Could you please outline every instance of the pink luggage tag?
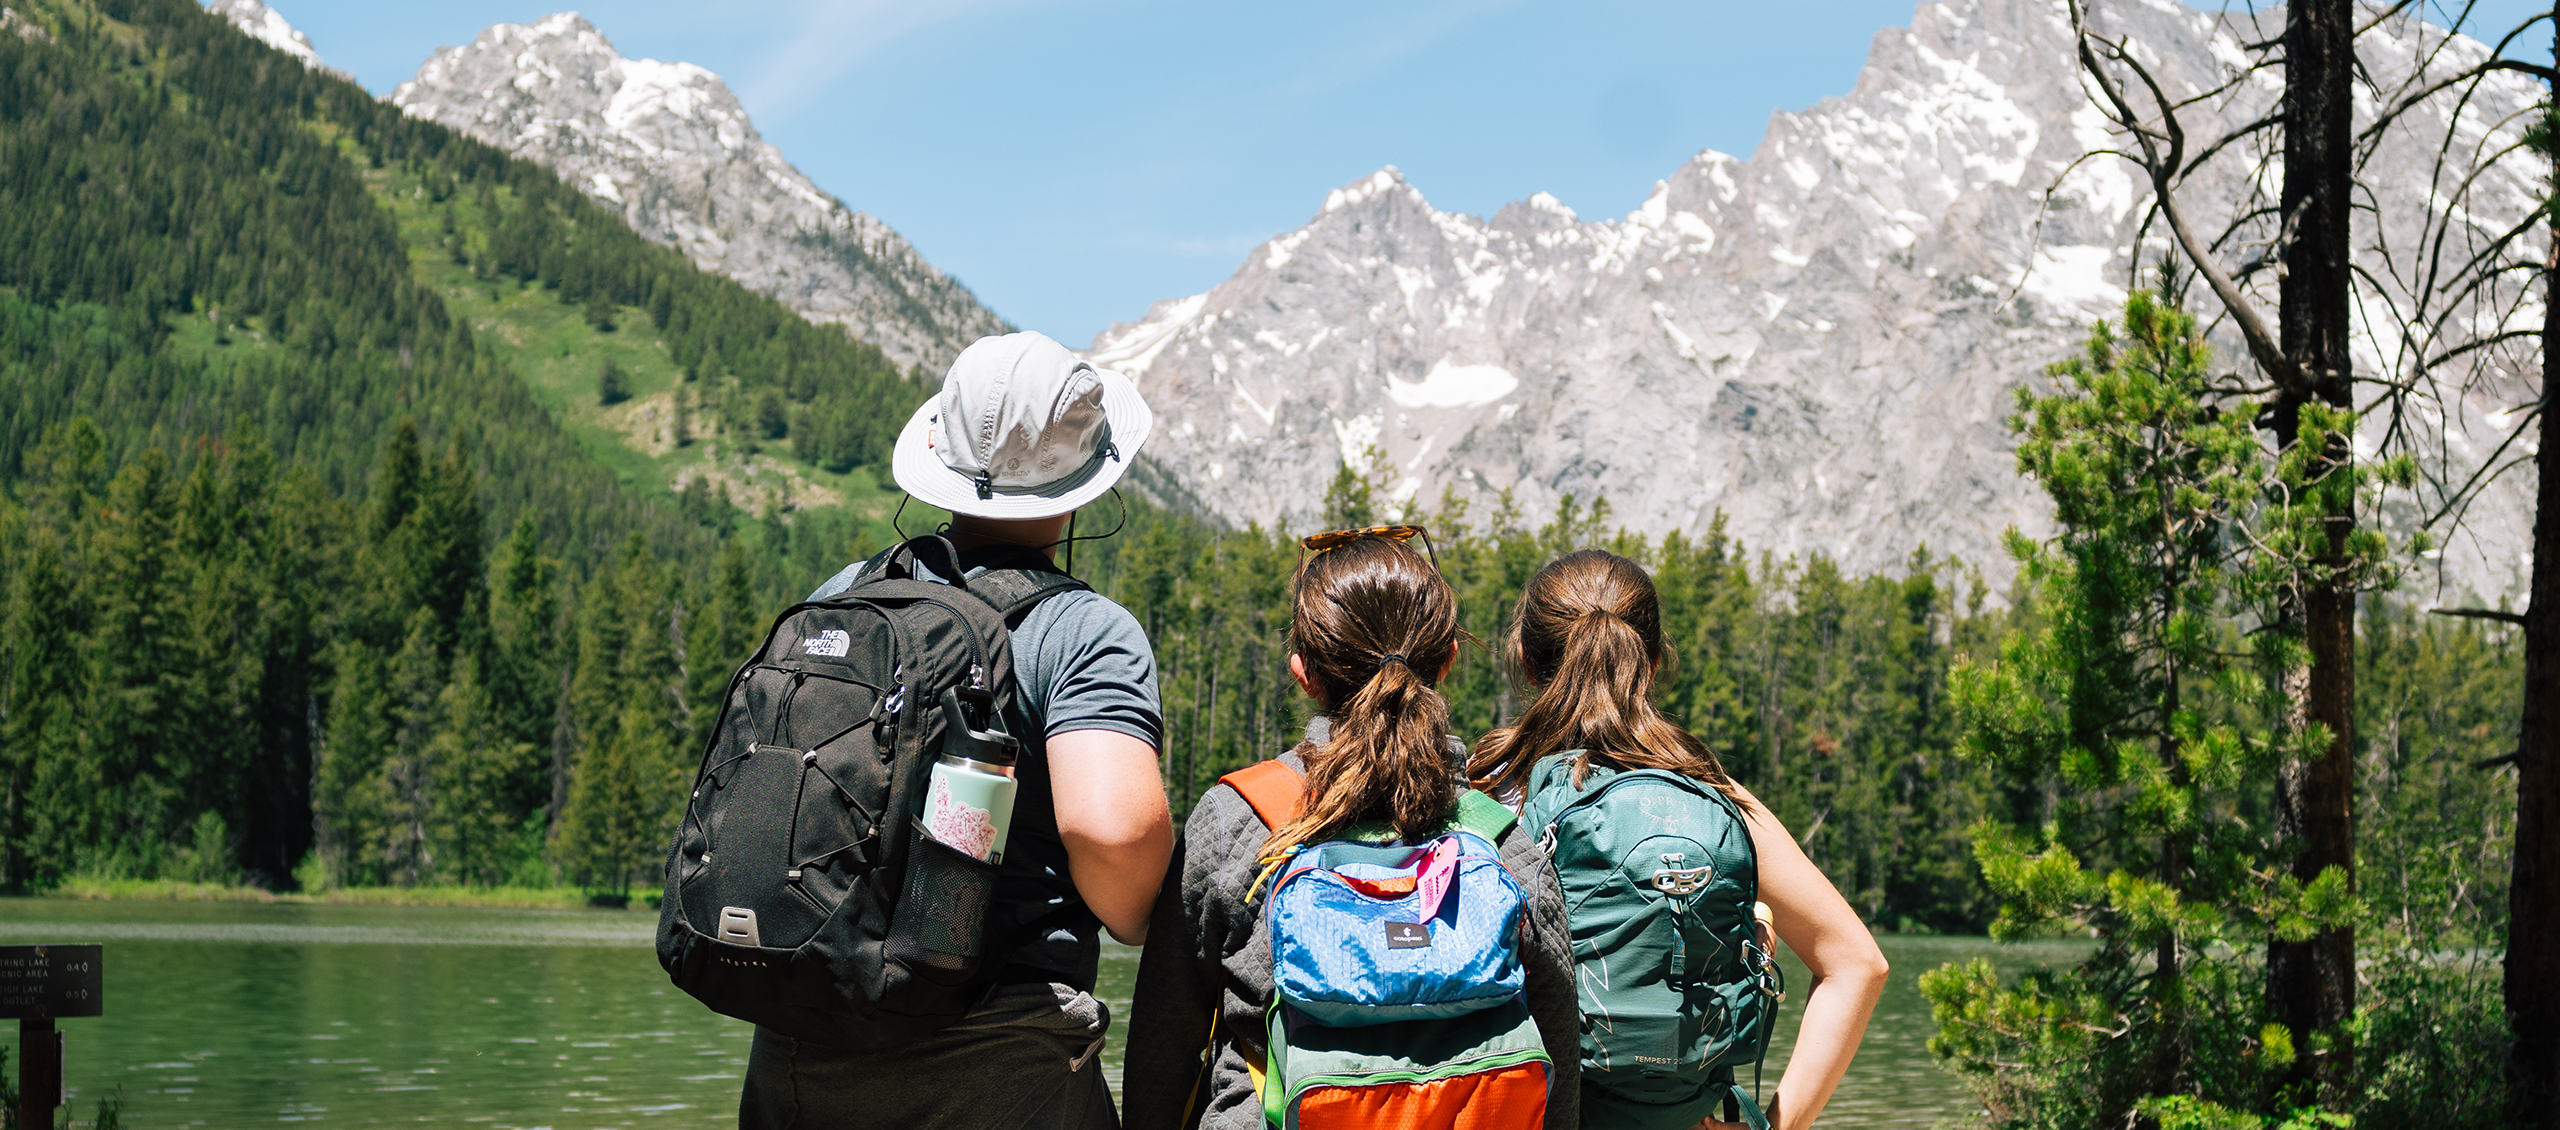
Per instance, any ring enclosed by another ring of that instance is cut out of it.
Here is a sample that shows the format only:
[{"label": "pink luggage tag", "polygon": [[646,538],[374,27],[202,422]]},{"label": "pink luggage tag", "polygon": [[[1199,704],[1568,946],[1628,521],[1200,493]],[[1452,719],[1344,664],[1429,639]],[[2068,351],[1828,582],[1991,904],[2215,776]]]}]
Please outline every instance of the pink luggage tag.
[{"label": "pink luggage tag", "polygon": [[1417,875],[1417,888],[1421,898],[1419,920],[1428,922],[1437,917],[1440,905],[1454,879],[1454,874],[1459,854],[1459,846],[1454,837],[1443,837],[1431,848]]}]

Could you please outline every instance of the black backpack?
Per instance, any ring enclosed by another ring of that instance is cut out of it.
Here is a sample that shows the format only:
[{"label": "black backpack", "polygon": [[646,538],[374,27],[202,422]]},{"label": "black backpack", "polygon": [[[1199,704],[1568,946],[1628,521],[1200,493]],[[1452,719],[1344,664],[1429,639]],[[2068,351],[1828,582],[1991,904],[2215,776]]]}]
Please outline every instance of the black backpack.
[{"label": "black backpack", "polygon": [[[1001,719],[1016,692],[1009,631],[1038,600],[1085,586],[1033,552],[965,581],[950,541],[928,535],[903,543],[839,594],[789,608],[733,678],[670,852],[657,941],[658,957],[675,984],[714,1010],[793,1037],[858,1048],[889,1047],[955,1022],[985,996],[1019,937],[988,938],[985,923],[998,868],[924,836],[915,815],[948,726],[941,702],[952,687],[983,690],[989,718]],[[917,577],[920,557],[951,584]]]}]

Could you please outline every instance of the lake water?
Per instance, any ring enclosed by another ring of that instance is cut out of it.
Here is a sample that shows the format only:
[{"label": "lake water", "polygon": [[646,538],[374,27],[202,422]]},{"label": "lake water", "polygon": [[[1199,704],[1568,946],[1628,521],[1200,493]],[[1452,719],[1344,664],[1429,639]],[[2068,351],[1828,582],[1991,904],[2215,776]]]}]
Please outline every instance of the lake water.
[{"label": "lake water", "polygon": [[[64,1021],[76,1115],[85,1123],[99,1095],[122,1088],[125,1126],[143,1128],[318,1122],[338,1127],[443,1124],[498,1128],[709,1127],[731,1125],[749,1041],[747,1026],[710,1013],[667,983],[649,947],[655,916],[640,913],[313,905],[0,899],[0,943],[104,943],[105,1017]],[[1932,1066],[1924,1046],[1932,1027],[1915,978],[1940,963],[1985,953],[2006,970],[2074,959],[2080,947],[2065,942],[1997,947],[1983,938],[1883,938],[1895,974],[1854,1066],[1821,1120],[1825,1126],[1927,1126],[1972,1111],[1961,1086]],[[1137,951],[1107,946],[1101,991],[1124,1017]],[[1769,1086],[1784,1060],[1807,980],[1790,958],[1791,1003],[1770,1056]],[[16,1072],[15,1024],[0,1029]],[[1116,1074],[1121,1033],[1116,1026],[1106,1053]]]}]

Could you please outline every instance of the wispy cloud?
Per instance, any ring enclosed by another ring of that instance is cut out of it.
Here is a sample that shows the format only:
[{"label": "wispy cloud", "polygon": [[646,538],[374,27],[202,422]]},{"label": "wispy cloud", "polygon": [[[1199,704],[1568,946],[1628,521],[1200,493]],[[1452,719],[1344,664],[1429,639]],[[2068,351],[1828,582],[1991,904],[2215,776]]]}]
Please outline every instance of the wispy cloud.
[{"label": "wispy cloud", "polygon": [[1518,0],[1451,0],[1410,10],[1397,9],[1397,18],[1383,19],[1359,32],[1346,47],[1311,61],[1305,70],[1263,90],[1262,96],[1295,101],[1320,97],[1363,82],[1396,62],[1424,50],[1449,33],[1487,13],[1514,5]]},{"label": "wispy cloud", "polygon": [[931,27],[1002,11],[1033,6],[1036,0],[933,0],[927,4],[909,0],[804,0],[797,20],[758,64],[757,71],[743,86],[742,95],[761,117],[785,118],[802,109],[844,73],[906,37]]}]

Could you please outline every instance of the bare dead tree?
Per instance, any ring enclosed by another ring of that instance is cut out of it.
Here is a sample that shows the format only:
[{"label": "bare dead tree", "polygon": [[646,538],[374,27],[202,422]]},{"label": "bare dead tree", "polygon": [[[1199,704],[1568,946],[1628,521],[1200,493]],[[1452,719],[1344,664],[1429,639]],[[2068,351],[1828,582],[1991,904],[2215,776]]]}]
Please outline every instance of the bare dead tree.
[{"label": "bare dead tree", "polygon": [[[2545,272],[2543,346],[2538,417],[2534,554],[2525,627],[2526,644],[2524,701],[2516,753],[2518,818],[2510,892],[2510,916],[2504,996],[2514,1042],[2509,1060],[2518,1122],[2545,1130],[2560,1126],[2560,994],[2551,990],[2560,980],[2560,414],[2551,410],[2551,391],[2560,375],[2560,224],[2553,225]],[[2555,32],[2555,57],[2560,57],[2560,32]]]},{"label": "bare dead tree", "polygon": [[[2550,988],[2560,982],[2560,431],[2549,393],[2560,370],[2560,213],[2552,206],[2554,161],[2560,150],[2553,126],[2554,68],[2505,57],[2509,47],[2542,29],[2560,56],[2560,20],[2548,10],[2505,32],[2486,53],[2456,52],[2452,32],[2442,33],[2395,89],[2374,91],[2379,111],[2357,136],[2359,174],[2391,138],[2420,132],[2424,107],[2439,115],[2429,176],[2439,201],[2405,234],[2382,222],[2375,268],[2359,281],[2384,315],[2367,328],[2370,338],[2393,349],[2375,393],[2393,407],[2392,433],[2404,442],[2432,443],[2428,526],[2454,533],[2470,526],[2475,507],[2502,478],[2532,467],[2534,510],[2526,612],[2457,607],[2436,613],[2522,625],[2525,638],[2525,690],[2515,752],[2475,767],[2516,772],[2517,808],[2503,992],[2513,1042],[2508,1056],[2515,1120],[2525,1126],[2560,1127],[2560,995]],[[2467,404],[2504,405],[2490,424],[2504,431],[2487,455],[2466,465],[2450,449]],[[2530,207],[2500,207],[2494,195],[2520,168],[2535,188]],[[2492,83],[2517,83],[2518,77],[2541,80],[2540,98],[2490,98]],[[2432,411],[2434,430],[2404,428],[2407,407]],[[2472,14],[2467,3],[2452,25],[2459,30]]]},{"label": "bare dead tree", "polygon": [[[2507,31],[2488,50],[2455,35],[2473,21],[2468,2],[2440,29],[2417,22],[2406,0],[2365,15],[2336,0],[2306,0],[2287,6],[2285,33],[2246,44],[2250,60],[2183,98],[2172,98],[2135,43],[2094,34],[2079,3],[2073,9],[2082,73],[2120,143],[2108,152],[2139,167],[2152,190],[2135,235],[2138,253],[2156,224],[2215,297],[2212,325],[2241,339],[2261,378],[2231,377],[2223,393],[2260,399],[2260,421],[2279,444],[2291,444],[2305,404],[2358,409],[2375,451],[2414,454],[2425,482],[2424,506],[2406,523],[2446,538],[2474,530],[2475,507],[2512,471],[2537,468],[2530,611],[2448,610],[2452,614],[2525,625],[2527,693],[2517,754],[2483,763],[2517,767],[2519,816],[2506,973],[2518,1095],[2528,1124],[2560,1127],[2560,977],[2560,751],[2560,523],[2560,481],[2547,390],[2560,364],[2560,223],[2539,186],[2529,207],[2512,200],[2520,175],[2540,185],[2553,159],[2552,130],[2533,131],[2549,101],[2518,96],[2520,81],[2553,82],[2553,68],[2505,57],[2549,12]],[[2280,808],[2299,848],[2297,875],[2353,865],[2351,729],[2354,591],[2313,571],[2296,610],[2314,658],[2297,685],[2300,722],[2327,726],[2332,744],[2290,779]],[[2270,946],[2270,1003],[2300,1031],[2332,1026],[2353,1010],[2352,938],[2339,929],[2295,948]],[[2210,162],[2248,161],[2242,197],[2201,215],[2179,190]],[[2429,208],[2383,208],[2383,163],[2405,191],[2412,150],[2422,150]],[[2248,104],[2250,82],[2272,67],[2284,68],[2284,98],[2273,106]],[[2359,520],[2351,506],[2326,517],[2333,558]],[[2390,67],[2363,66],[2356,43],[2375,34]],[[2461,446],[2482,426],[2498,429],[2485,457]],[[2350,83],[2364,84],[2370,117],[2353,122]],[[2270,200],[2262,187],[2280,159],[2282,192]],[[2340,444],[2323,456],[2343,469],[2357,454]],[[2264,277],[2276,277],[2276,317],[2267,316]],[[2211,136],[2193,137],[2189,120],[2215,119]],[[2355,368],[2355,343],[2369,350],[2366,369]]]},{"label": "bare dead tree", "polygon": [[[2305,407],[2316,400],[2342,412],[2353,410],[2352,84],[2356,65],[2353,0],[2294,0],[2286,6],[2283,175],[2280,213],[2294,237],[2282,243],[2279,285],[2281,351],[2296,368],[2261,410],[2260,421],[2283,449],[2297,446]],[[2343,869],[2352,883],[2355,873],[2354,780],[2355,588],[2344,576],[2358,519],[2352,491],[2331,491],[2321,518],[2327,551],[2300,592],[2301,629],[2310,656],[2296,703],[2299,729],[2324,728],[2328,739],[2316,759],[2288,761],[2277,788],[2279,832],[2294,842],[2293,875],[2307,883],[2329,869]],[[2296,1061],[2296,1076],[2316,1079],[2328,1104],[2341,1105],[2353,1084],[2352,1053],[2344,1024],[2353,1017],[2356,983],[2354,926],[2340,922],[2298,942],[2274,937],[2268,944],[2269,1004],[2297,1032],[2333,1032],[2337,1038]],[[2329,474],[2348,473],[2355,456],[2349,435],[2331,431],[2319,458]]]}]

